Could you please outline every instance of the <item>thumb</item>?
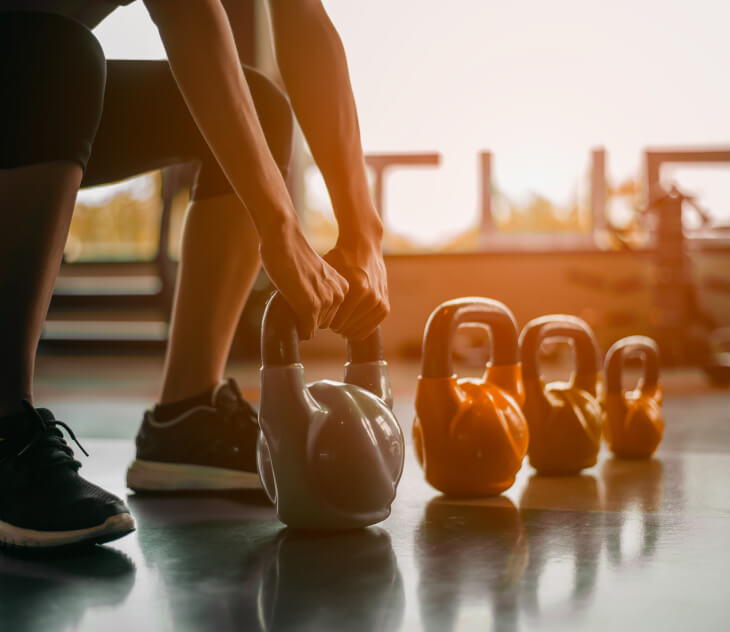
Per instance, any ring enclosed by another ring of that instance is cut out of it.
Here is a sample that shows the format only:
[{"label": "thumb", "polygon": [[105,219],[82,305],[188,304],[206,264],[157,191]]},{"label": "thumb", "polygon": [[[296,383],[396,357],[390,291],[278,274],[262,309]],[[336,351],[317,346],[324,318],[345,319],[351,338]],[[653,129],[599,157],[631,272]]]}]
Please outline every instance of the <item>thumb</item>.
[{"label": "thumb", "polygon": [[341,254],[337,248],[333,248],[325,254],[322,258],[332,267],[339,272],[344,268]]}]

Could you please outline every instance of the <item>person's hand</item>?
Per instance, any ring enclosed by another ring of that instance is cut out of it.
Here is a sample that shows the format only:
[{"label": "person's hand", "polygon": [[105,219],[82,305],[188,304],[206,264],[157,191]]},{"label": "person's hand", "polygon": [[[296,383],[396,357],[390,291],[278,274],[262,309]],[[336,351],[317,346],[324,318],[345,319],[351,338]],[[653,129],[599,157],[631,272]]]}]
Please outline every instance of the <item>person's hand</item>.
[{"label": "person's hand", "polygon": [[260,250],[262,264],[272,282],[283,296],[297,317],[297,328],[301,339],[306,340],[313,336],[317,328],[329,328],[348,290],[348,281],[313,250],[304,236],[298,224],[292,223],[274,237],[261,237]]},{"label": "person's hand", "polygon": [[358,238],[350,241],[338,241],[336,247],[326,254],[324,258],[330,264],[348,281],[349,289],[330,325],[333,330],[354,341],[362,340],[369,336],[389,313],[390,309],[387,286],[387,274],[379,241]]}]

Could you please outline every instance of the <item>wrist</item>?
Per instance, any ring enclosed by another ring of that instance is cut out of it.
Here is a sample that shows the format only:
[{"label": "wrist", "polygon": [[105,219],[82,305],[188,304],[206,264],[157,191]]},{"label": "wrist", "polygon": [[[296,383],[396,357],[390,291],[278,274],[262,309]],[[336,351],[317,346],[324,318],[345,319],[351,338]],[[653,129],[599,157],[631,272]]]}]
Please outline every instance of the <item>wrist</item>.
[{"label": "wrist", "polygon": [[336,245],[337,248],[345,248],[355,250],[382,250],[383,226],[377,214],[373,219],[345,224],[344,222],[340,224]]},{"label": "wrist", "polygon": [[254,221],[259,237],[262,246],[266,247],[275,246],[289,242],[297,233],[302,231],[297,217],[293,210],[289,211],[281,208],[273,208],[268,212],[260,216],[258,222]]},{"label": "wrist", "polygon": [[338,225],[338,232],[337,245],[342,246],[346,245],[351,246],[368,244],[380,248],[384,231],[383,223],[376,209],[368,192],[366,196],[361,197],[358,201],[349,200],[335,205],[334,209]]}]

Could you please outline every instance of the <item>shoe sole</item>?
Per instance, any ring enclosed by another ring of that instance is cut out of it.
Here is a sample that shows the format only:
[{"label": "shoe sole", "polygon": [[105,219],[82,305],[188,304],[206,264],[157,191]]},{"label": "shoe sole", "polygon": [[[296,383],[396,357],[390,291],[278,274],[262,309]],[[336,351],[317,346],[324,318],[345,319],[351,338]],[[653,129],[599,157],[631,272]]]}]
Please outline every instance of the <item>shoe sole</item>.
[{"label": "shoe sole", "polygon": [[183,491],[206,490],[258,490],[263,488],[257,473],[205,466],[154,462],[136,459],[129,467],[127,473],[127,486],[134,491]]},{"label": "shoe sole", "polygon": [[128,512],[112,516],[100,525],[84,529],[64,531],[40,531],[18,527],[0,520],[0,544],[11,547],[24,548],[52,548],[84,543],[102,544],[122,537],[134,531],[135,525],[133,517]]}]

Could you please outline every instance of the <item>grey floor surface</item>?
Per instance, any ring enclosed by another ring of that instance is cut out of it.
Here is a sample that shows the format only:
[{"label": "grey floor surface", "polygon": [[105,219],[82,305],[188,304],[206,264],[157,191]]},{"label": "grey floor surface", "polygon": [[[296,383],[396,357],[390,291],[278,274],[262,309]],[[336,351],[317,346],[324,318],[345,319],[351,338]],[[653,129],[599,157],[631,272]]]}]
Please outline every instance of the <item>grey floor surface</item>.
[{"label": "grey floor surface", "polygon": [[[149,394],[142,389],[83,397],[46,382],[44,395],[59,416],[77,428],[91,454],[82,472],[127,499],[137,522],[137,532],[102,548],[53,556],[0,553],[0,630],[52,632],[287,630],[439,631],[484,630],[728,630],[730,610],[730,391],[708,391],[666,397],[667,432],[656,458],[642,462],[619,462],[603,451],[599,464],[576,478],[542,478],[525,463],[514,486],[500,497],[479,501],[452,501],[441,496],[424,482],[409,445],[405,470],[391,517],[374,528],[336,535],[300,535],[285,529],[262,494],[210,497],[171,497],[127,495],[123,473],[133,454],[132,436]],[[396,410],[409,436],[412,413],[411,397],[402,391],[396,397]]]}]

